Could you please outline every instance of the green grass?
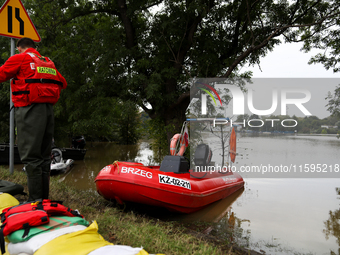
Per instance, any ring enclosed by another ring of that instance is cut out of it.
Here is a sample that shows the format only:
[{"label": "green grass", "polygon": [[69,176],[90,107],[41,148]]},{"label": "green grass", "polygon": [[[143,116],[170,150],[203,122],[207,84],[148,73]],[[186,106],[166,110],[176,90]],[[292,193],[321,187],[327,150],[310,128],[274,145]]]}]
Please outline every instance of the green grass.
[{"label": "green grass", "polygon": [[[51,177],[50,188],[50,199],[63,201],[63,204],[73,209],[78,209],[81,214],[90,222],[96,220],[99,227],[99,233],[108,241],[114,244],[128,245],[134,247],[142,247],[148,252],[154,254],[158,253],[167,254],[240,254],[240,252],[232,253],[231,248],[221,242],[214,241],[210,238],[204,238],[204,235],[197,234],[193,234],[194,231],[187,228],[179,223],[175,222],[167,222],[137,214],[132,211],[127,212],[111,203],[92,191],[81,191],[69,186],[62,182],[59,182],[58,178]],[[24,172],[15,172],[11,176],[8,169],[0,168],[0,179],[10,181],[24,186],[27,192],[26,176]],[[15,197],[21,202],[26,200],[27,196],[19,195]]]}]

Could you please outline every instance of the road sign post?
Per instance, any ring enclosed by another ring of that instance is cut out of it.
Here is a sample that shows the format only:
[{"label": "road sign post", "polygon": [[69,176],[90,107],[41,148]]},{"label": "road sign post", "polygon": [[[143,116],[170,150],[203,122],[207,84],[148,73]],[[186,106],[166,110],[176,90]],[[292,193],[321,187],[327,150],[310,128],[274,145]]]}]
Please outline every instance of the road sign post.
[{"label": "road sign post", "polygon": [[[0,36],[5,36],[11,38],[11,56],[15,55],[15,43],[14,38],[19,39],[24,37],[28,37],[36,42],[40,42],[41,38],[22,3],[21,0],[7,0],[3,5],[0,10]],[[9,162],[10,172],[12,174],[14,170],[14,112],[12,98],[12,94],[10,90],[10,128],[9,132],[10,140]]]},{"label": "road sign post", "polygon": [[[12,99],[12,92],[10,87],[10,127],[10,129],[9,133],[10,137],[10,145],[9,158],[9,162],[10,174],[13,174],[14,168],[14,141],[15,143],[14,134],[14,111]],[[15,53],[15,41],[12,37],[11,39],[11,55],[12,57]]]}]

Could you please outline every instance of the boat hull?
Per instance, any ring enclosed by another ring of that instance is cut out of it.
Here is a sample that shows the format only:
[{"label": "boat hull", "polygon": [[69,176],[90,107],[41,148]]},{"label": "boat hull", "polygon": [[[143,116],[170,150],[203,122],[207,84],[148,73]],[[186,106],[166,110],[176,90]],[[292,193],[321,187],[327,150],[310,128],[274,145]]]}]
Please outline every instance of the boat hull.
[{"label": "boat hull", "polygon": [[95,180],[98,193],[108,200],[114,199],[120,203],[127,202],[135,202],[155,206],[164,207],[171,211],[186,213],[191,213],[199,210],[214,202],[222,199],[232,194],[244,186],[244,182],[241,176],[232,172],[224,173],[210,173],[206,174],[188,173],[176,173],[159,171],[159,166],[147,167],[139,163],[123,162],[116,162],[103,168],[98,175]]},{"label": "boat hull", "polygon": [[53,175],[57,174],[64,173],[68,172],[70,170],[74,163],[74,160],[72,159],[68,159],[66,160],[62,160],[62,162],[56,163],[52,163],[51,165],[51,169],[50,174]]}]

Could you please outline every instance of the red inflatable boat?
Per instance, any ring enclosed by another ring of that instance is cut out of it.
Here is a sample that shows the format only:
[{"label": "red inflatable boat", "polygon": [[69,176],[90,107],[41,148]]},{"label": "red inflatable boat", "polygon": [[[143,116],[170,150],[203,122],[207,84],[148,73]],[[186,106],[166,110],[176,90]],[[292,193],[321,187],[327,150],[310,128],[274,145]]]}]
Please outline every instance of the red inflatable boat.
[{"label": "red inflatable boat", "polygon": [[[170,149],[171,155],[166,156],[159,166],[145,166],[141,163],[125,162],[116,161],[112,164],[105,167],[101,170],[95,180],[98,193],[108,200],[115,199],[118,203],[122,203],[126,201],[140,203],[155,206],[164,207],[170,210],[185,213],[191,213],[197,211],[214,202],[222,199],[243,188],[244,182],[241,176],[233,172],[227,167],[220,169],[215,169],[211,162],[212,156],[212,151],[208,145],[203,143],[197,145],[194,155],[192,164],[183,156],[185,149],[188,145],[188,132],[186,128],[187,122],[183,126],[181,134],[176,134],[171,141]],[[231,128],[229,143],[229,152],[231,161],[234,162],[236,154],[236,136],[234,128]],[[191,164],[196,171],[189,169]]]},{"label": "red inflatable boat", "polygon": [[167,156],[160,166],[145,166],[141,163],[123,162],[116,162],[103,168],[99,173],[95,180],[98,193],[108,200],[114,199],[119,203],[126,201],[139,203],[167,208],[168,210],[186,213],[191,213],[197,211],[214,202],[224,198],[230,195],[244,186],[244,182],[241,176],[230,171],[224,172],[197,172],[187,171],[179,166],[179,171],[174,171],[173,166],[183,165],[183,161],[181,156]]}]

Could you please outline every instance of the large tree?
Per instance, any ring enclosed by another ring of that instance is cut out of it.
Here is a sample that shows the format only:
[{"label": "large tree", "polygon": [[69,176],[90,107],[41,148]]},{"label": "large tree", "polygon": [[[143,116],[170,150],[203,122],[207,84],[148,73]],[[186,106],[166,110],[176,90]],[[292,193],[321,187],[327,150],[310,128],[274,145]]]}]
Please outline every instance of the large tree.
[{"label": "large tree", "polygon": [[119,83],[124,89],[122,94],[128,98],[133,100],[148,113],[152,119],[161,119],[165,126],[170,126],[167,133],[167,139],[171,138],[173,132],[178,132],[180,126],[185,119],[185,113],[190,101],[190,86],[189,79],[195,77],[229,77],[237,72],[247,62],[253,64],[259,63],[260,58],[280,42],[277,38],[282,35],[289,39],[295,36],[297,28],[323,25],[338,14],[339,1],[251,1],[247,0],[233,1],[203,0],[189,1],[162,1],[156,0],[132,1],[119,0],[115,1],[96,1],[83,7],[76,8],[69,13],[71,18],[92,13],[106,13],[112,20],[110,31],[119,35],[112,37],[117,41],[110,50],[116,51],[115,58],[107,61],[115,66],[123,66],[126,74],[119,79]]},{"label": "large tree", "polygon": [[[326,10],[330,13],[334,11],[334,15],[331,15],[331,18],[324,18],[324,22],[318,24],[314,26],[306,27],[301,27],[290,39],[291,42],[302,41],[304,42],[302,50],[309,53],[313,49],[319,52],[310,59],[309,64],[319,63],[323,64],[326,70],[333,70],[334,73],[340,73],[340,17],[337,13],[338,6],[331,6]],[[333,116],[340,118],[340,86],[337,86],[334,93],[329,93],[326,99],[328,99],[328,109]]]},{"label": "large tree", "polygon": [[[94,99],[99,95],[107,97],[120,97],[123,101],[128,100],[132,101],[145,111],[157,123],[161,130],[165,130],[167,140],[171,138],[174,132],[179,132],[190,101],[190,79],[196,77],[229,77],[241,74],[241,67],[247,64],[259,64],[261,58],[281,42],[279,38],[293,39],[302,27],[321,26],[338,16],[339,1],[303,0],[290,1],[286,0],[275,1],[271,0],[254,1],[248,0],[223,1],[217,0],[104,0],[90,1],[60,0],[56,1],[38,0],[27,0],[23,3],[29,10],[43,39],[41,46],[46,47],[63,68],[70,85],[70,90],[64,94],[59,113],[64,113],[69,111],[75,96],[82,97],[88,102],[99,103]],[[73,113],[67,119],[76,120]]]}]

